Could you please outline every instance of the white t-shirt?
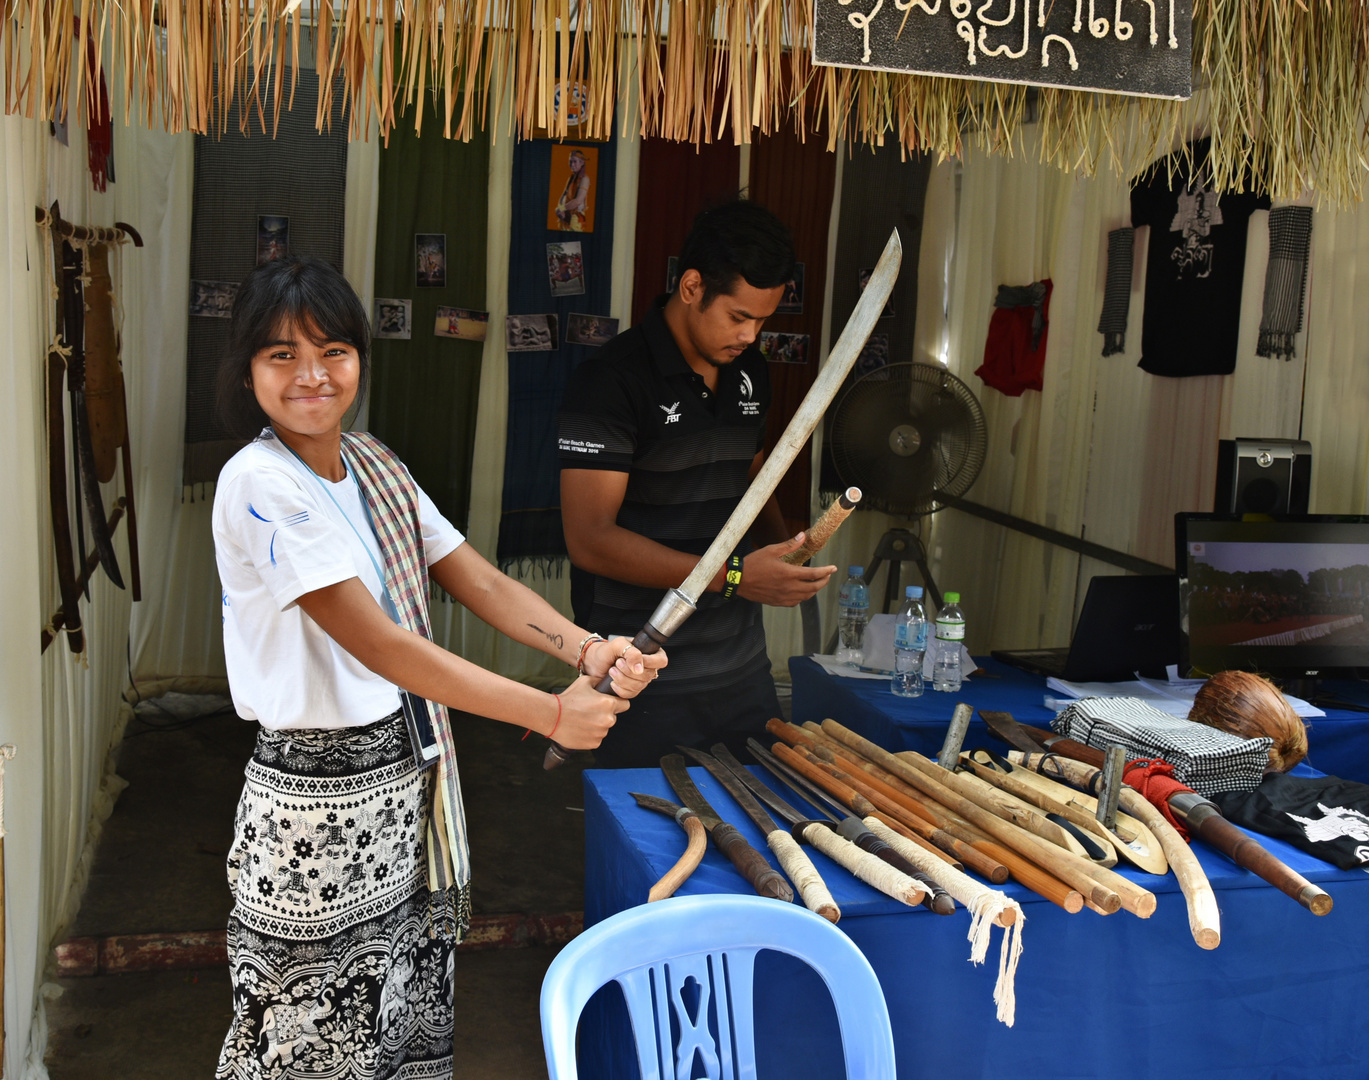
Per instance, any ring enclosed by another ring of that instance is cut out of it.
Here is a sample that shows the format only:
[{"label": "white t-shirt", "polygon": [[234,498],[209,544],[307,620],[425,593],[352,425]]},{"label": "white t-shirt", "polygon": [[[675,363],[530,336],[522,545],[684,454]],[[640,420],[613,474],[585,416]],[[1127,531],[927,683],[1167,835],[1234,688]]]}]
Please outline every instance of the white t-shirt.
[{"label": "white t-shirt", "polygon": [[[385,567],[354,477],[335,483],[315,477],[276,437],[268,435],[244,447],[225,465],[218,478],[213,513],[213,532],[222,592],[224,650],[233,702],[239,715],[273,729],[364,727],[399,709],[397,686],[376,675],[334,642],[295,602],[301,595],[356,576],[385,609],[375,565]],[[464,538],[419,488],[418,493],[425,559],[429,567],[462,545]]]}]

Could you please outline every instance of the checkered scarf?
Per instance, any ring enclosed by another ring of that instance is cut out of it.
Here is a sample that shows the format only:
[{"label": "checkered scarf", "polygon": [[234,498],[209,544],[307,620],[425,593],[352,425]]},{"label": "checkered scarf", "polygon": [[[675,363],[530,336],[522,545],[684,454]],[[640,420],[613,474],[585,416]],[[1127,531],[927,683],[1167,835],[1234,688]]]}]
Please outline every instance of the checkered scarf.
[{"label": "checkered scarf", "polygon": [[[342,455],[366,500],[385,563],[387,583],[404,627],[431,641],[428,607],[428,575],[422,547],[422,531],[416,485],[395,454],[368,433],[355,432],[342,435]],[[454,743],[446,707],[427,700],[430,720],[440,746],[438,791],[428,828],[429,884],[433,892],[444,892],[454,886],[464,895],[470,879],[470,860]],[[460,904],[463,922],[468,920],[466,903]]]},{"label": "checkered scarf", "polygon": [[1086,698],[1071,704],[1051,723],[1056,733],[1101,750],[1117,743],[1125,749],[1127,760],[1160,758],[1174,767],[1174,778],[1203,795],[1232,790],[1253,790],[1262,781],[1272,740],[1268,738],[1245,739],[1196,722],[1167,714],[1135,698]]},{"label": "checkered scarf", "polygon": [[1133,270],[1134,228],[1125,227],[1110,231],[1108,235],[1108,252],[1103,306],[1098,329],[1104,336],[1103,357],[1124,352]]},{"label": "checkered scarf", "polygon": [[1312,222],[1312,207],[1289,206],[1275,209],[1269,213],[1268,224],[1270,247],[1265,286],[1262,318],[1260,323],[1256,354],[1262,357],[1278,357],[1289,361],[1295,356],[1294,337],[1302,327],[1305,289]]}]

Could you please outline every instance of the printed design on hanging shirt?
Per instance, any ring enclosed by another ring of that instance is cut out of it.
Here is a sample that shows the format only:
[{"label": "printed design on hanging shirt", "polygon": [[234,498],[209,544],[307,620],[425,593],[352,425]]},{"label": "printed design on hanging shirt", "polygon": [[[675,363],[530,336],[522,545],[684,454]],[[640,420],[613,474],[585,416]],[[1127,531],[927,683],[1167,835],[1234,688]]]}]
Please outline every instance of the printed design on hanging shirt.
[{"label": "printed design on hanging shirt", "polygon": [[666,414],[664,423],[668,424],[678,422],[682,415],[678,412],[681,402],[678,401],[669,406],[662,405],[658,406]]},{"label": "printed design on hanging shirt", "polygon": [[[1318,819],[1305,818],[1287,811],[1288,817],[1301,825],[1310,842],[1329,842],[1345,837],[1352,840],[1369,841],[1369,816],[1353,809],[1342,807],[1329,807],[1318,802],[1318,808],[1324,816]],[[1361,862],[1369,861],[1369,847],[1361,846],[1355,853]]]},{"label": "printed design on hanging shirt", "polygon": [[1182,243],[1171,250],[1171,258],[1176,263],[1178,281],[1191,272],[1194,277],[1206,279],[1213,271],[1214,244],[1210,240],[1212,227],[1223,223],[1218,194],[1200,182],[1194,189],[1183,189],[1178,195],[1178,208],[1170,227],[1171,232],[1182,232]]},{"label": "printed design on hanging shirt", "polygon": [[250,515],[263,522],[269,524],[274,524],[278,527],[272,532],[269,548],[269,553],[271,564],[276,566],[276,560],[274,554],[274,544],[276,537],[280,531],[286,528],[303,523],[309,520],[308,510],[303,510],[279,520],[267,519],[262,515],[249,503],[247,507]]}]

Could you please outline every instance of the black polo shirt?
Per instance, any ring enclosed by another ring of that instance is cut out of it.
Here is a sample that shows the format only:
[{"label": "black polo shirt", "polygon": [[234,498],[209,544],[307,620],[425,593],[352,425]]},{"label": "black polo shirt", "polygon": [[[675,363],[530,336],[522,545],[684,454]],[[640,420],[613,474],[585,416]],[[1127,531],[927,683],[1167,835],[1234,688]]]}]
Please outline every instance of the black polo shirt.
[{"label": "black polo shirt", "polygon": [[[617,525],[680,551],[702,556],[749,487],[748,469],[764,441],[771,391],[764,358],[754,346],[720,369],[715,392],[687,365],[665,321],[662,300],[656,301],[640,324],[622,333],[572,373],[558,419],[559,456],[562,469],[603,469],[628,473],[628,482]],[[695,614],[678,630],[669,643],[670,663],[659,680],[692,691],[713,690],[769,668],[760,605],[736,597],[724,601],[720,593],[704,592]],[[572,600],[578,623],[601,633],[633,635],[640,629],[662,599],[664,589],[626,584],[572,567]]]}]

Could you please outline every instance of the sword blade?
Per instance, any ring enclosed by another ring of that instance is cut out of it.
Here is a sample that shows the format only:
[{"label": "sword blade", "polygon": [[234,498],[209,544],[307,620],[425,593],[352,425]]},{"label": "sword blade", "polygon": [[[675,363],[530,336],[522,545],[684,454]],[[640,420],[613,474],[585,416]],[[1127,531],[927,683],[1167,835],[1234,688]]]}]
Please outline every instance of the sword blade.
[{"label": "sword blade", "polygon": [[725,789],[738,804],[764,836],[768,836],[779,827],[756,798],[729,769],[713,756],[697,749],[680,746],[680,750],[706,769]]},{"label": "sword blade", "polygon": [[[749,738],[748,749],[760,764],[788,788],[832,822],[838,823],[851,813],[847,808],[827,797],[825,793],[788,767],[754,738]],[[835,809],[839,813],[834,813],[828,807]]]}]

